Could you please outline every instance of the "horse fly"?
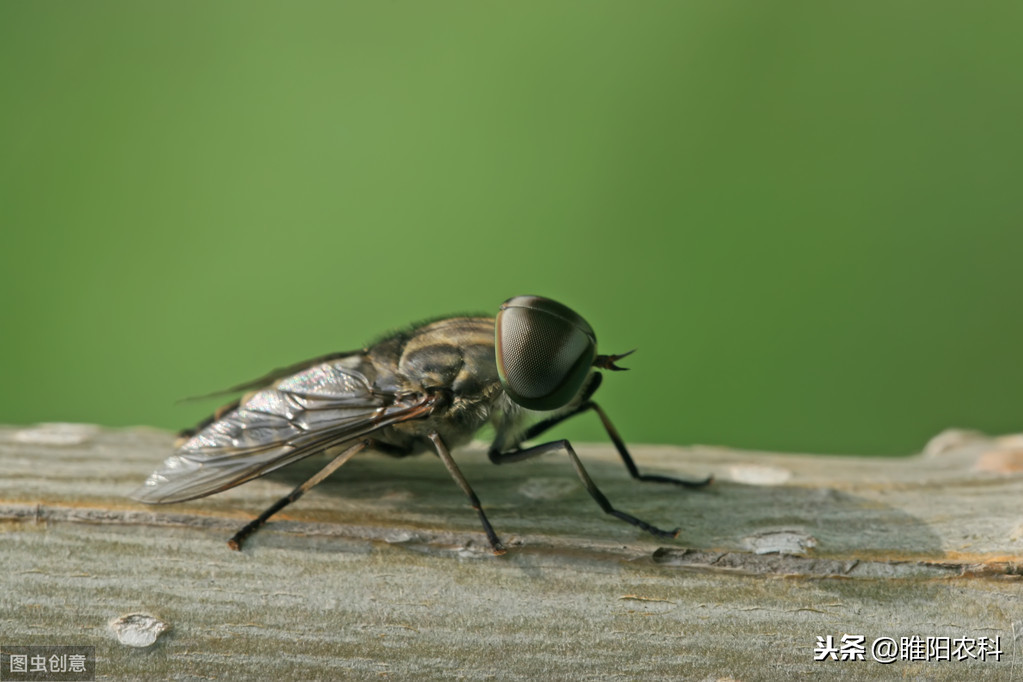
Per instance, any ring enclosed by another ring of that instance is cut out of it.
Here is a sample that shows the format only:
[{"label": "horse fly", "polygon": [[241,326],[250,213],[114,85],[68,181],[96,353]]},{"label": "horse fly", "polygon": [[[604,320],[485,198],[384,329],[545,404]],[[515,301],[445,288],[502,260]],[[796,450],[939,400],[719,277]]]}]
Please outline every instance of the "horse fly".
[{"label": "horse fly", "polygon": [[496,318],[464,316],[435,320],[389,336],[364,350],[327,355],[272,372],[266,376],[226,391],[249,392],[193,429],[182,432],[183,442],[131,497],[148,504],[174,503],[207,496],[233,487],[320,452],[338,453],[325,467],[238,531],[227,543],[237,551],[248,536],[355,455],[370,448],[398,457],[433,450],[472,504],[494,553],[505,552],[475,493],[450,454],[450,448],[466,443],[486,422],[494,425],[495,437],[488,454],[494,464],[512,463],[559,450],[567,454],[584,486],[603,511],[659,537],[676,537],[679,530],[666,531],[613,507],[591,479],[568,439],[523,446],[560,422],[587,411],[595,411],[633,479],[696,487],[707,484],[711,478],[693,481],[641,473],[605,412],[592,398],[603,378],[599,370],[623,370],[615,363],[628,354],[598,355],[595,335],[589,324],[570,308],[544,297],[520,296],[505,301]]}]

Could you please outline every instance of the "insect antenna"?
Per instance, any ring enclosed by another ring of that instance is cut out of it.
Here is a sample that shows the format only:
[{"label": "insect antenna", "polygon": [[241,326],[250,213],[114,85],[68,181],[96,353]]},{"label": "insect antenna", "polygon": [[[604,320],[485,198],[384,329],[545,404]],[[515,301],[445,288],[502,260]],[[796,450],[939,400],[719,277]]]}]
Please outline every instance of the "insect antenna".
[{"label": "insect antenna", "polygon": [[630,368],[620,367],[614,364],[619,360],[634,353],[637,349],[633,349],[625,353],[613,355],[597,355],[592,364],[593,366],[601,369],[605,369],[613,371],[626,371]]}]

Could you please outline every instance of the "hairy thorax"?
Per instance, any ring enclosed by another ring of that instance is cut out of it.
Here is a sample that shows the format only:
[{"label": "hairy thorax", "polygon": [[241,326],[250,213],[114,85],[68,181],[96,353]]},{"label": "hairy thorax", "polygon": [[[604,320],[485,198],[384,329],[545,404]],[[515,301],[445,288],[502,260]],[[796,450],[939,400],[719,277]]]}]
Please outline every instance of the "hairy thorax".
[{"label": "hairy thorax", "polygon": [[458,317],[433,322],[382,341],[371,348],[369,354],[375,376],[374,387],[380,391],[399,395],[436,393],[439,397],[438,406],[427,418],[394,424],[378,437],[389,444],[420,450],[428,434],[436,432],[452,447],[466,443],[490,419],[495,405],[503,396],[495,359],[494,319],[484,317]]}]

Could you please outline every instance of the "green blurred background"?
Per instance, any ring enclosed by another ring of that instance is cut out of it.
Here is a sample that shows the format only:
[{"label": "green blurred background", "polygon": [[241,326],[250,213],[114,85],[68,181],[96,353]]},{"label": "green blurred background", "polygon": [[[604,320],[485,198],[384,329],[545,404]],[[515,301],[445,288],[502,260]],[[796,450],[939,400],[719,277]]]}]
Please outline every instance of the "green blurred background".
[{"label": "green blurred background", "polygon": [[[942,2],[205,2],[132,2],[0,2],[0,291],[3,297],[1,422],[72,421],[179,428],[216,406],[175,400],[227,386],[305,357],[360,346],[388,329],[447,312],[491,311],[513,294],[536,293],[559,299],[589,318],[606,353],[638,347],[629,372],[608,377],[600,399],[629,442],[707,443],[793,451],[892,454],[914,452],[945,426],[1023,431],[1023,320],[1019,308],[1023,246],[1023,4]],[[585,417],[560,433],[578,439],[602,439],[597,418]]]}]

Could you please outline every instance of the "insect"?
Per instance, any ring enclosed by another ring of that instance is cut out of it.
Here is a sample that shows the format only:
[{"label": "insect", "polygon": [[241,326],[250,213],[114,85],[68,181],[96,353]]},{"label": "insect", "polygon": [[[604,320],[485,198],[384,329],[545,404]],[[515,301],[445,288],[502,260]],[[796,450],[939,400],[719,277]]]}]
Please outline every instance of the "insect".
[{"label": "insect", "polygon": [[691,481],[665,476],[641,474],[609,417],[592,398],[602,381],[601,370],[620,371],[615,363],[631,353],[598,356],[595,334],[589,324],[570,308],[541,296],[518,296],[503,303],[496,318],[464,316],[435,320],[394,334],[363,350],[327,355],[278,370],[225,392],[250,391],[194,428],[182,432],[183,442],[131,497],[149,504],[173,503],[207,496],[233,487],[325,450],[334,457],[325,467],[238,531],[227,544],[237,551],[251,534],[358,453],[369,448],[400,457],[433,450],[467,497],[495,554],[505,551],[480,502],[450,454],[450,448],[466,443],[488,421],[497,433],[487,455],[494,464],[513,463],[558,450],[567,454],[584,486],[603,511],[659,537],[677,537],[678,530],[666,531],[613,507],[588,474],[568,439],[526,447],[522,446],[571,416],[595,411],[633,478],[697,488],[711,479]]}]

